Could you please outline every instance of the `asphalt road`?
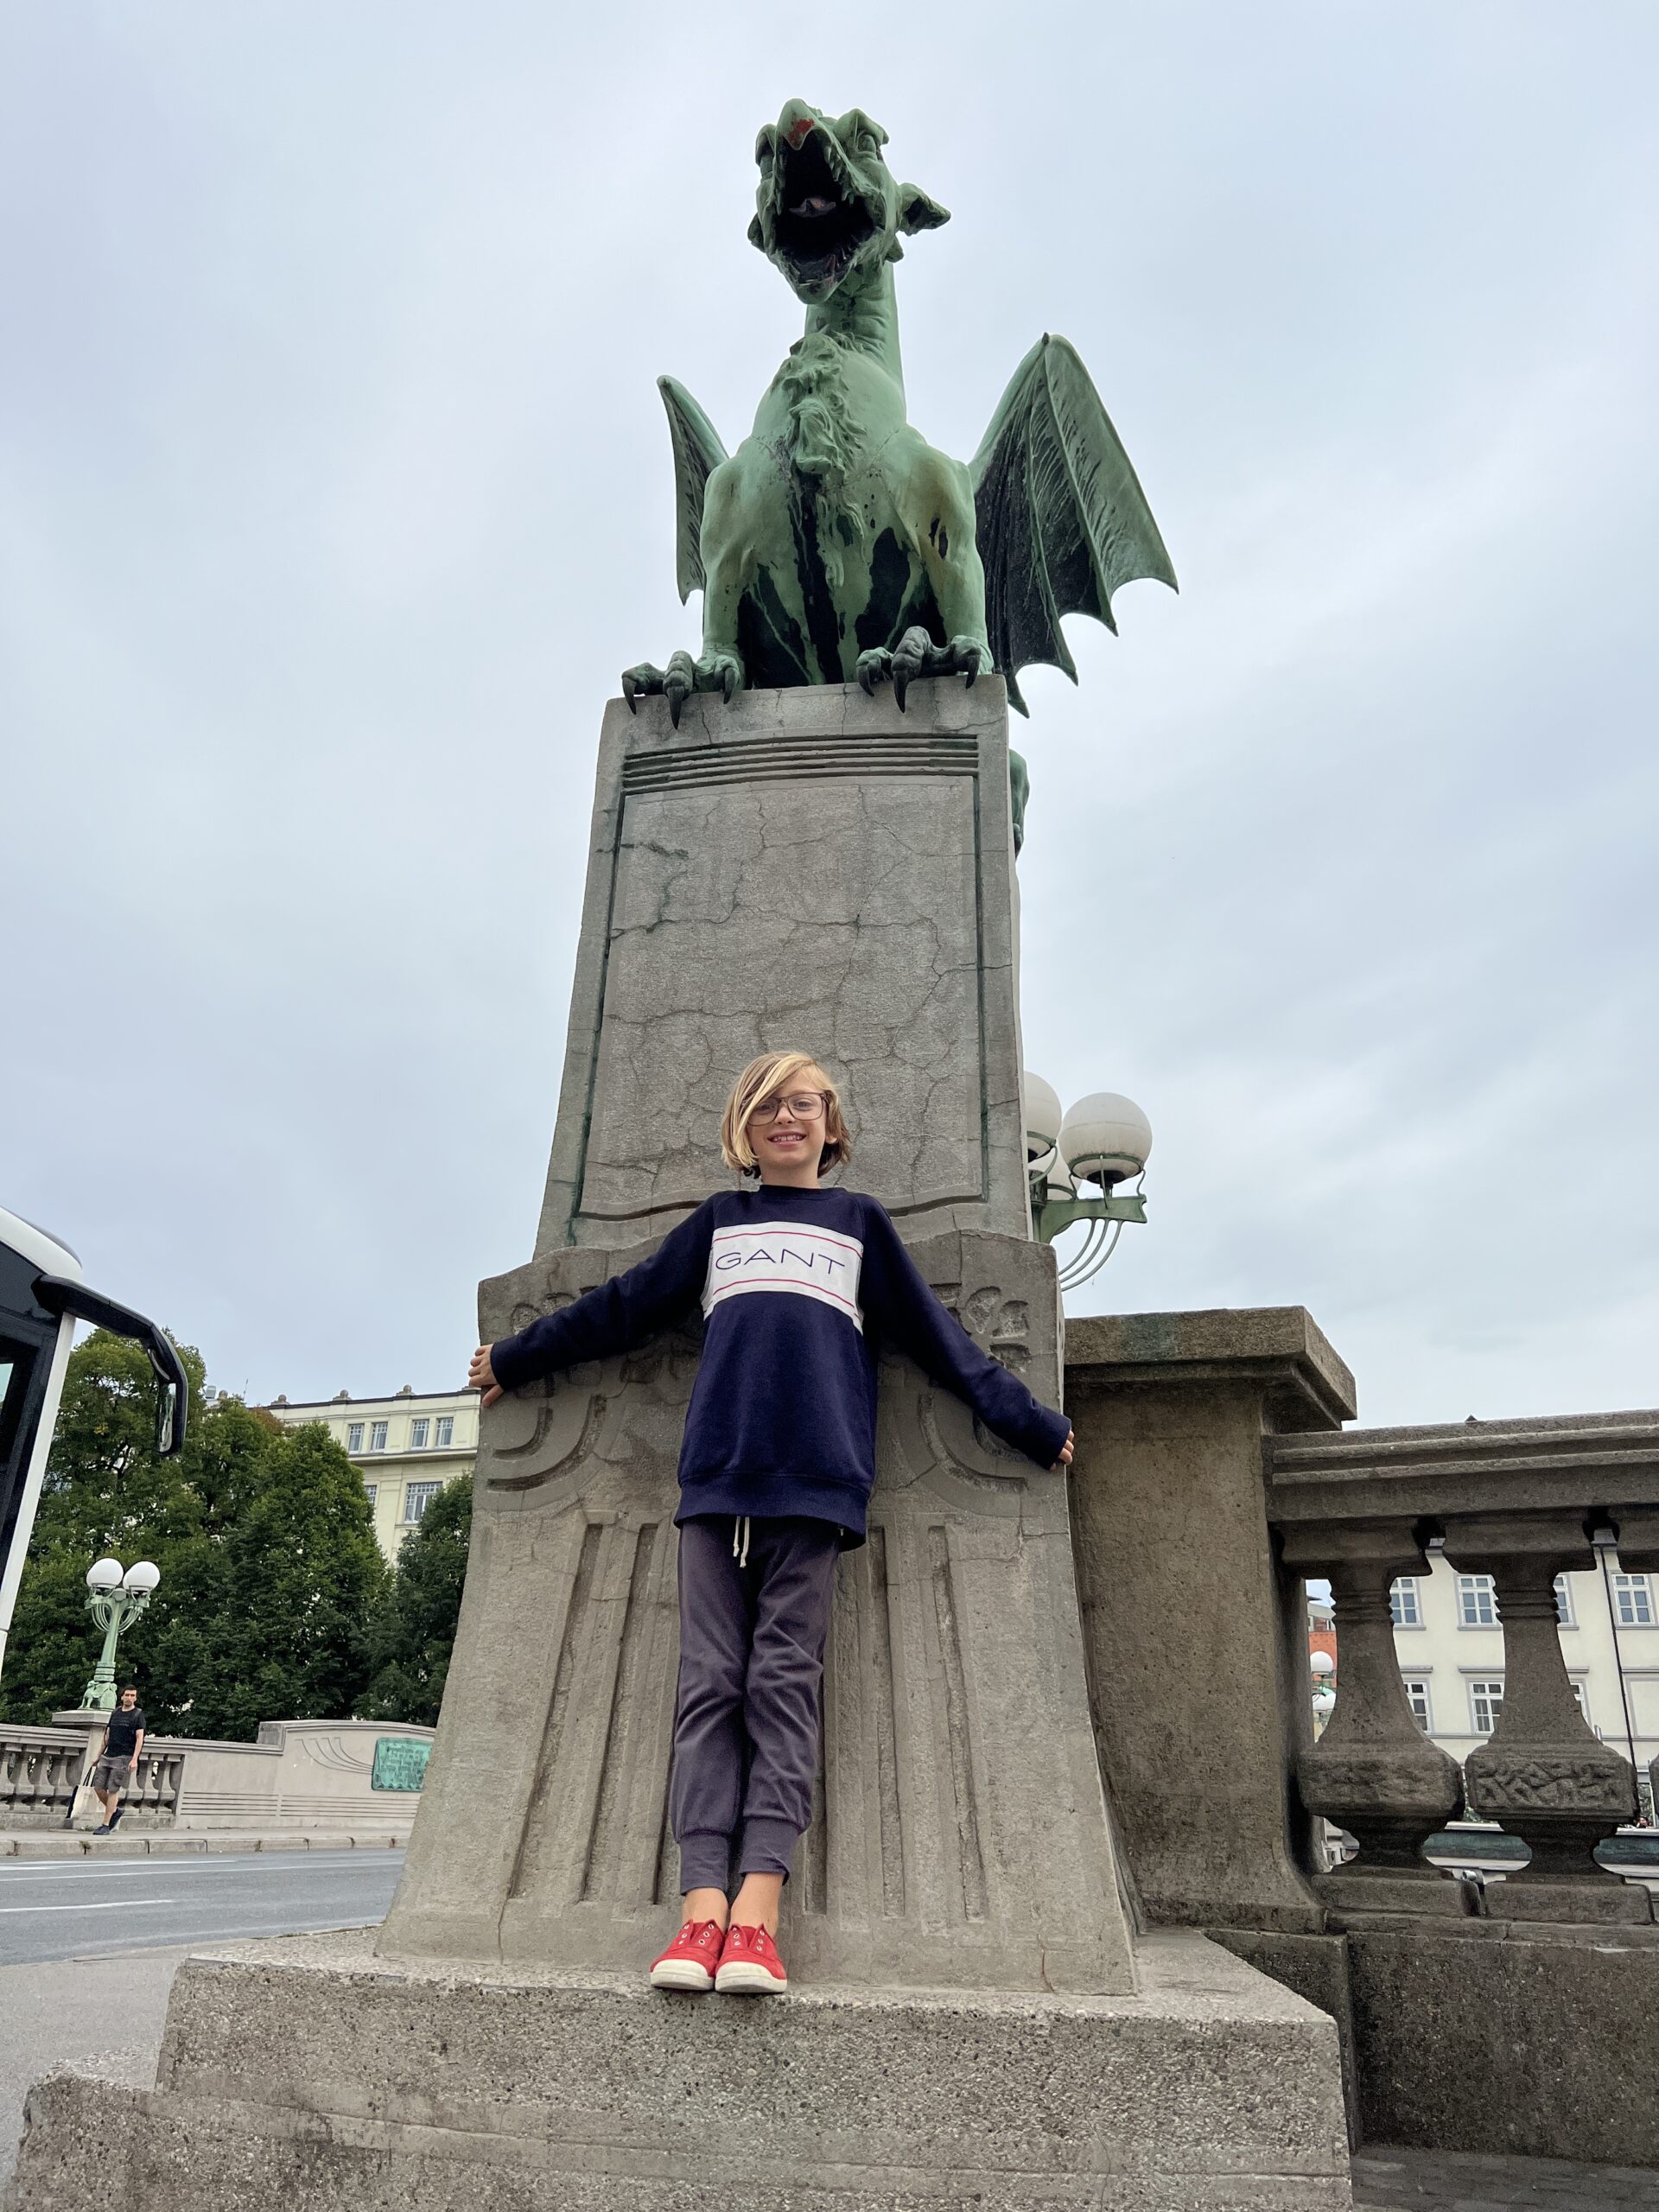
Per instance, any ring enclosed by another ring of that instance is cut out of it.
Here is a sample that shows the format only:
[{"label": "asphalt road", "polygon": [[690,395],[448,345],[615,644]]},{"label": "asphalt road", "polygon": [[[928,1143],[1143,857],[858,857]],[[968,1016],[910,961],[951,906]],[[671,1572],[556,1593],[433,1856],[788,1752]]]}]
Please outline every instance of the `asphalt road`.
[{"label": "asphalt road", "polygon": [[159,2050],[168,1991],[178,1965],[192,1947],[208,1941],[378,1923],[388,1909],[404,1859],[401,1850],[204,1856],[200,1858],[0,1864],[0,2189],[11,2171],[26,2090],[49,2067],[117,2051],[139,2052],[151,2066]]},{"label": "asphalt road", "polygon": [[70,1862],[13,1860],[0,1866],[0,1967],[238,1937],[378,1923],[389,1908],[404,1859],[401,1850],[349,1850]]}]

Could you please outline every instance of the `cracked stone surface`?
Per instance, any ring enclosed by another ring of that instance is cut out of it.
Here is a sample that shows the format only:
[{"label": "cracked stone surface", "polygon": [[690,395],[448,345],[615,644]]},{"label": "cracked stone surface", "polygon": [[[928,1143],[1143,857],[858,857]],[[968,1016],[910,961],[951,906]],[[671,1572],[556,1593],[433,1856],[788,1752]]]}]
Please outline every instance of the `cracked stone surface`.
[{"label": "cracked stone surface", "polygon": [[970,1227],[1025,1234],[1014,879],[1007,797],[1006,709],[1000,683],[983,683],[970,695],[948,683],[916,687],[906,714],[853,688],[747,694],[729,709],[711,699],[673,732],[660,701],[607,712],[601,745],[588,880],[559,1117],[538,1250],[658,1233],[729,1177],[718,1157],[717,1120],[733,1078],[761,1050],[795,1046],[819,1053],[844,1090],[856,1151],[848,1182],[878,1194],[909,1230]]}]

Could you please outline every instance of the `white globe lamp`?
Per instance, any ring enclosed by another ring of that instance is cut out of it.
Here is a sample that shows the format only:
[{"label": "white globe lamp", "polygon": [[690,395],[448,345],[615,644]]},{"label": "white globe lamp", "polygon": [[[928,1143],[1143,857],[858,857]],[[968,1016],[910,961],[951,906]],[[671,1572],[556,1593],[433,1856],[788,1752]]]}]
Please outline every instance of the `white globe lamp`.
[{"label": "white globe lamp", "polygon": [[128,1570],[124,1579],[124,1587],[130,1592],[147,1594],[154,1592],[161,1580],[160,1570],[152,1561],[140,1560]]},{"label": "white globe lamp", "polygon": [[123,1580],[124,1570],[119,1560],[106,1557],[95,1561],[88,1570],[86,1578],[87,1587],[96,1592],[109,1592],[119,1587]]},{"label": "white globe lamp", "polygon": [[1027,1162],[1033,1166],[1054,1150],[1059,1138],[1063,1117],[1060,1099],[1052,1085],[1027,1069],[1021,1075]]},{"label": "white globe lamp", "polygon": [[1152,1149],[1152,1132],[1146,1115],[1131,1100],[1117,1093],[1094,1093],[1077,1103],[1065,1114],[1058,1135],[1058,1149],[1078,1183],[1096,1183],[1108,1192],[1118,1182],[1141,1173]]},{"label": "white globe lamp", "polygon": [[1334,1672],[1336,1663],[1333,1656],[1328,1652],[1316,1649],[1310,1655],[1309,1663],[1311,1671],[1317,1681]]}]

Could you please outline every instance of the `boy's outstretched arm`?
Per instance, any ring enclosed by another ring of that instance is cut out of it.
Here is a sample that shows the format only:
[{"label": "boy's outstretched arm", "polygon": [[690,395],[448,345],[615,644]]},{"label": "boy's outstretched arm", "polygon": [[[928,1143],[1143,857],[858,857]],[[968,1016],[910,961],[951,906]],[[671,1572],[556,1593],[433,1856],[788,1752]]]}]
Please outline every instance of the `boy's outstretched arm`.
[{"label": "boy's outstretched arm", "polygon": [[626,1351],[680,1319],[696,1301],[706,1280],[713,1211],[707,1202],[672,1230],[652,1255],[552,1314],[541,1317],[519,1332],[474,1352],[469,1372],[469,1386],[483,1389],[486,1406],[503,1391],[569,1366]]},{"label": "boy's outstretched arm", "polygon": [[1065,1415],[1042,1404],[1014,1374],[982,1350],[929,1285],[884,1212],[872,1217],[866,1243],[866,1295],[880,1328],[934,1380],[966,1402],[988,1429],[1042,1467],[1049,1468],[1071,1462],[1072,1428]]}]

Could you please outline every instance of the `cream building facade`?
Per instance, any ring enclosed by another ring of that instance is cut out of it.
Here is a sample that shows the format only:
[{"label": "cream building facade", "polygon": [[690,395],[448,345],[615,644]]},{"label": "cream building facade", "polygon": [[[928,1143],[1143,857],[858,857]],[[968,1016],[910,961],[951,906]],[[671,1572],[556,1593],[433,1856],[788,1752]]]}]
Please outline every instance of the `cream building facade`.
[{"label": "cream building facade", "polygon": [[[1558,1576],[1556,1592],[1560,1637],[1569,1676],[1585,1717],[1599,1737],[1634,1761],[1644,1811],[1653,1813],[1649,1764],[1659,1753],[1659,1578],[1622,1572],[1615,1553],[1602,1553],[1598,1568]],[[1459,1762],[1491,1735],[1503,1707],[1503,1643],[1491,1577],[1458,1573],[1437,1554],[1431,1557],[1431,1572],[1395,1582],[1391,1598],[1396,1656],[1419,1726]]]},{"label": "cream building facade", "polygon": [[343,1391],[331,1401],[290,1403],[283,1395],[263,1408],[290,1427],[319,1421],[347,1452],[361,1477],[372,1510],[376,1536],[386,1557],[391,1560],[440,1490],[460,1476],[471,1477],[476,1459],[480,1400],[470,1389],[419,1395],[408,1385],[389,1397],[356,1398]]}]

